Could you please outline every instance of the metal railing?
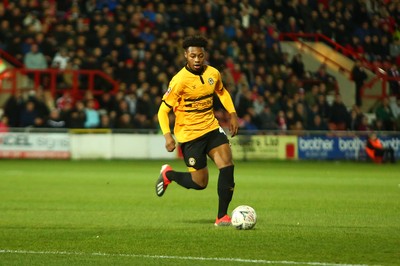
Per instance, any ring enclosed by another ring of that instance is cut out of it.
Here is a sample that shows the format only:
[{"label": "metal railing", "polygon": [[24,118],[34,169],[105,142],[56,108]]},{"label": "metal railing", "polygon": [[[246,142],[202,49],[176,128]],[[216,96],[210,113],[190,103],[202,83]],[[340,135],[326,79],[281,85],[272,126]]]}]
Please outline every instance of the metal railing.
[{"label": "metal railing", "polygon": [[0,58],[4,59],[5,60],[15,67],[21,68],[23,67],[23,63],[22,63],[11,55],[2,49],[0,49]]},{"label": "metal railing", "polygon": [[[280,41],[288,40],[292,41],[297,42],[311,50],[315,53],[324,58],[325,61],[327,61],[341,69],[351,78],[351,70],[339,64],[335,61],[321,53],[306,43],[306,40],[316,42],[323,42],[329,46],[336,51],[352,59],[360,60],[365,68],[371,71],[375,76],[367,82],[365,84],[361,92],[363,98],[377,99],[381,99],[386,97],[390,95],[388,85],[391,81],[395,81],[400,82],[400,77],[395,77],[389,76],[387,72],[383,69],[378,67],[370,62],[362,55],[358,54],[339,44],[334,41],[326,36],[322,34],[316,34],[308,33],[310,34],[298,33],[280,33]],[[371,95],[367,94],[367,90],[369,90],[378,84],[380,87],[380,95]]]},{"label": "metal railing", "polygon": [[[40,88],[50,90],[53,95],[63,90],[70,90],[73,95],[79,95],[87,90],[92,91],[94,95],[103,93],[105,90],[115,92],[119,89],[119,83],[105,73],[99,70],[66,70],[52,69],[38,70],[23,68],[9,68],[0,73],[0,93],[14,93],[18,90],[23,89],[29,89],[36,90]],[[69,75],[70,83],[60,86],[60,80],[62,80],[65,75]]]},{"label": "metal railing", "polygon": [[326,56],[317,50],[313,48],[305,42],[306,40],[314,42],[322,42],[326,44],[336,51],[350,58],[360,60],[366,68],[373,72],[376,72],[376,67],[362,56],[339,44],[334,41],[326,36],[322,34],[312,33],[280,33],[280,40],[289,40],[301,43],[301,45],[305,46],[312,51],[322,57],[327,61],[341,69],[348,74],[351,74],[351,70],[342,65],[338,64],[337,62]]}]

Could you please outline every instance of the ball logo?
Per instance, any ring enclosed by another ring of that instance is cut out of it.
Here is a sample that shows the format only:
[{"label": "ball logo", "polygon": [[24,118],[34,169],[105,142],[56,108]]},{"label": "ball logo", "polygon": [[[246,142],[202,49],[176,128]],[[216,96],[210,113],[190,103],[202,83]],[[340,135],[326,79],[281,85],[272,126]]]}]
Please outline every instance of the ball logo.
[{"label": "ball logo", "polygon": [[195,158],[191,157],[190,159],[189,157],[189,165],[193,166],[197,163],[196,162]]},{"label": "ball logo", "polygon": [[208,81],[209,84],[212,85],[214,84],[214,80],[211,78],[209,78]]}]

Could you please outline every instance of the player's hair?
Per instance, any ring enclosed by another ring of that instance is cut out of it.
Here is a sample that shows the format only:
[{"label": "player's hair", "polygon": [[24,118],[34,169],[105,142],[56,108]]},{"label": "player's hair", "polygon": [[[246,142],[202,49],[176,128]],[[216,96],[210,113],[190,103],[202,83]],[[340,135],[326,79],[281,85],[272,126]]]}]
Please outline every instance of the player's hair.
[{"label": "player's hair", "polygon": [[185,50],[189,47],[201,47],[205,49],[207,48],[207,46],[208,42],[206,38],[200,35],[193,35],[195,36],[190,36],[186,37],[183,41],[182,46]]}]

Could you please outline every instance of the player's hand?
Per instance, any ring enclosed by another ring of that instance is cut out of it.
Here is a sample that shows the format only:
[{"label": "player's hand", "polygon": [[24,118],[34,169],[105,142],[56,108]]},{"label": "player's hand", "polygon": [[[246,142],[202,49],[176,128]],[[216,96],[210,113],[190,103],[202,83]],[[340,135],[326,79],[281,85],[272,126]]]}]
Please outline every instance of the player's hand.
[{"label": "player's hand", "polygon": [[238,118],[236,113],[231,113],[230,116],[231,114],[230,123],[230,129],[229,127],[230,131],[231,137],[233,137],[237,135],[239,126]]},{"label": "player's hand", "polygon": [[165,141],[165,146],[167,151],[170,152],[174,151],[176,147],[176,143],[174,138],[172,137],[171,133],[168,133],[164,135],[166,142]]}]

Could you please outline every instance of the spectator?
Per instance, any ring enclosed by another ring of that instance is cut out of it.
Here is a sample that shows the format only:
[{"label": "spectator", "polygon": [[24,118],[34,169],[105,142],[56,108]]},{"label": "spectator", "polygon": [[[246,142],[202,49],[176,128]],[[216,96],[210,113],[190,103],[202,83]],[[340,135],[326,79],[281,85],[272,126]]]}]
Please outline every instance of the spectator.
[{"label": "spectator", "polygon": [[381,163],[388,162],[395,163],[396,159],[395,161],[394,151],[392,147],[384,147],[382,143],[377,136],[377,134],[373,132],[368,137],[366,145],[365,150],[368,156],[373,162],[377,163]]},{"label": "spectator", "polygon": [[300,122],[302,124],[302,128],[304,128],[307,124],[308,112],[306,108],[303,103],[299,102],[297,102],[295,106],[294,114],[294,118],[296,122]]},{"label": "spectator", "polygon": [[116,126],[119,129],[131,129],[135,128],[133,124],[132,117],[129,113],[122,113],[118,118],[118,120]]},{"label": "spectator", "polygon": [[396,119],[400,118],[400,97],[396,98],[394,97],[390,97],[389,101],[390,101],[389,105],[395,119]]},{"label": "spectator", "polygon": [[47,69],[48,67],[47,61],[44,55],[39,50],[39,48],[37,44],[33,43],[30,48],[29,52],[25,54],[24,59],[24,64],[26,68],[31,69]]},{"label": "spectator", "polygon": [[85,90],[84,96],[82,100],[87,105],[88,102],[91,101],[92,101],[93,106],[92,107],[96,110],[98,110],[100,107],[99,101],[95,98],[92,91],[91,90],[87,90],[86,92]]},{"label": "spectator", "polygon": [[56,99],[56,108],[60,109],[60,110],[64,109],[66,105],[71,105],[71,107],[74,103],[74,100],[71,94],[70,90],[65,90],[62,95],[62,96]]},{"label": "spectator", "polygon": [[397,64],[399,63],[398,61],[400,54],[400,39],[397,35],[395,38],[394,36],[393,42],[391,42],[389,46],[390,52],[390,57],[395,59]]},{"label": "spectator", "polygon": [[361,121],[359,125],[358,126],[357,130],[359,131],[363,131],[367,132],[372,130],[372,129],[369,123],[368,117],[365,115],[363,115],[361,119]]},{"label": "spectator", "polygon": [[24,17],[23,23],[24,27],[28,30],[26,31],[37,32],[41,32],[42,30],[42,26],[41,22],[38,17],[38,12],[34,10],[30,12],[29,12],[25,18]]},{"label": "spectator", "polygon": [[[188,5],[179,0],[170,5],[162,3],[141,5],[138,1],[98,1],[90,0],[71,5],[71,1],[46,1],[34,8],[23,1],[18,4],[11,1],[0,25],[4,36],[5,50],[22,61],[24,54],[30,52],[32,44],[37,44],[45,58],[46,63],[56,61],[56,52],[60,47],[68,49],[68,57],[73,69],[98,69],[110,74],[121,83],[121,88],[129,88],[132,84],[140,88],[146,83],[151,86],[158,82],[156,76],[161,75],[160,69],[165,75],[164,80],[168,80],[184,62],[182,57],[175,58],[178,50],[176,46],[184,34],[197,31],[212,35],[214,54],[209,60],[224,66],[224,58],[229,55],[231,62],[226,64],[232,72],[229,76],[221,72],[228,81],[224,83],[234,94],[243,87],[249,87],[257,83],[258,93],[268,100],[271,95],[276,98],[277,108],[270,104],[271,112],[276,114],[288,100],[288,76],[295,75],[301,79],[308,74],[297,54],[290,60],[281,49],[279,33],[290,26],[291,32],[316,32],[325,34],[343,46],[350,47],[361,56],[375,58],[377,67],[389,56],[394,60],[399,60],[397,50],[399,36],[394,18],[394,3],[388,4],[375,1],[370,13],[364,11],[364,5],[359,5],[357,1],[345,2],[337,1],[329,5],[327,1],[317,6],[317,1],[280,1],[270,4],[265,1],[234,1],[230,7],[223,6],[222,2]],[[328,92],[333,89],[332,83],[326,81],[326,73],[315,73],[314,78],[323,80],[328,86]],[[95,77],[95,89],[109,90],[101,78]],[[70,76],[64,80],[65,88],[72,86]],[[319,107],[323,120],[328,116],[325,108]],[[82,76],[79,80],[84,87],[90,80]],[[281,79],[272,90],[271,81],[265,76],[271,77],[273,81]],[[161,97],[167,86],[163,81],[164,89],[159,91],[157,97]],[[361,36],[371,36],[373,43]],[[131,64],[132,67],[125,69],[124,64]],[[393,35],[393,41],[389,45],[385,40],[391,40]],[[308,100],[306,96],[307,106],[313,106]],[[249,113],[246,107],[243,114]],[[9,115],[10,125],[13,119]],[[327,91],[319,93],[327,95]],[[372,45],[374,50],[367,47]]]},{"label": "spectator", "polygon": [[239,122],[240,129],[242,129],[246,131],[256,131],[258,130],[257,126],[253,123],[251,115],[248,113],[247,112]]},{"label": "spectator", "polygon": [[238,97],[239,95],[239,99],[237,102],[236,106],[237,112],[239,117],[242,117],[249,111],[247,110],[253,106],[252,97],[252,92],[248,89],[247,88],[242,90],[244,91],[236,96]]},{"label": "spectator", "polygon": [[356,101],[356,105],[360,107],[362,106],[362,89],[364,85],[364,84],[368,77],[364,68],[361,61],[360,60],[356,60],[355,64],[352,69],[351,74],[352,80],[354,81],[355,85],[355,91],[356,91],[355,95]]},{"label": "spectator", "polygon": [[318,110],[319,108],[319,113],[324,121],[328,121],[331,113],[331,107],[328,103],[324,94],[319,94],[317,100]]},{"label": "spectator", "polygon": [[94,107],[95,103],[93,99],[89,99],[86,103],[85,113],[86,117],[86,119],[84,125],[85,128],[96,128],[99,126],[100,122],[100,116],[98,112]]},{"label": "spectator", "polygon": [[75,106],[70,112],[64,115],[66,117],[67,125],[70,128],[84,128],[85,123],[86,119],[85,105],[84,104],[82,101],[76,101]]},{"label": "spectator", "polygon": [[319,86],[316,84],[315,84],[311,86],[311,89],[306,92],[305,93],[305,103],[310,107],[317,103],[319,90]]},{"label": "spectator", "polygon": [[120,64],[121,66],[117,72],[116,75],[116,79],[127,84],[128,87],[132,84],[136,82],[137,82],[137,76],[132,74],[136,71],[136,70],[134,66],[134,62],[133,59],[128,59],[126,60]]},{"label": "spectator", "polygon": [[285,114],[286,113],[282,110],[280,110],[277,115],[277,119],[276,117],[278,128],[279,130],[284,131],[288,130],[287,121]]},{"label": "spectator", "polygon": [[51,66],[54,68],[63,70],[66,69],[67,65],[67,64],[70,59],[68,55],[68,52],[66,48],[60,48],[59,52],[57,53],[56,54],[53,59],[52,62]]},{"label": "spectator", "polygon": [[303,78],[305,73],[305,68],[302,57],[302,54],[298,53],[293,58],[291,64],[290,62],[290,66],[295,74],[299,79]]},{"label": "spectator", "polygon": [[23,110],[21,111],[19,120],[20,122],[19,126],[24,127],[37,126],[41,126],[42,124],[41,119],[35,109],[35,103],[32,101],[27,101]]},{"label": "spectator", "polygon": [[323,120],[320,115],[319,116],[318,114],[313,117],[313,120],[310,126],[309,125],[309,130],[318,131],[325,131],[329,130],[328,126]]},{"label": "spectator", "polygon": [[99,104],[99,109],[103,110],[108,114],[116,110],[116,104],[114,95],[113,95],[109,92],[105,92],[101,94],[101,95],[98,102]]},{"label": "spectator", "polygon": [[331,108],[331,110],[329,120],[329,128],[332,130],[346,130],[349,119],[349,112],[348,112],[346,107],[342,101],[341,95],[338,93],[335,97],[335,100]]},{"label": "spectator", "polygon": [[276,120],[276,116],[271,112],[271,108],[267,105],[264,105],[263,111],[259,114],[260,123],[260,129],[265,130],[274,130],[278,129],[278,126]]},{"label": "spectator", "polygon": [[253,108],[256,114],[258,115],[262,113],[265,107],[265,98],[261,95],[255,94],[253,102]]},{"label": "spectator", "polygon": [[373,122],[372,126],[372,130],[377,132],[384,131],[386,130],[384,126],[384,124],[382,120],[380,119],[375,119]]},{"label": "spectator", "polygon": [[297,120],[296,121],[294,110],[290,109],[286,111],[286,121],[287,129],[289,130],[293,130],[295,129]]},{"label": "spectator", "polygon": [[45,101],[44,92],[42,89],[39,89],[35,91],[33,90],[29,91],[28,96],[28,100],[34,101],[35,107],[36,112],[37,110],[38,116],[45,118],[50,114],[50,110],[48,106]]},{"label": "spectator", "polygon": [[4,115],[8,117],[9,120],[8,123],[10,127],[19,127],[20,125],[20,114],[21,112],[24,107],[24,100],[20,91],[15,92],[17,93],[11,95],[6,101],[4,107]]},{"label": "spectator", "polygon": [[136,114],[137,112],[138,104],[139,104],[139,108],[145,108],[139,111],[141,112],[144,111],[146,107],[147,106],[140,106],[142,104],[141,100],[138,100],[135,92],[129,92],[125,95],[124,99],[128,106],[127,111],[132,115]]},{"label": "spectator", "polygon": [[66,126],[66,121],[61,117],[60,112],[58,109],[54,109],[50,111],[50,114],[46,122],[45,126],[51,128],[65,128]]},{"label": "spectator", "polygon": [[4,133],[9,131],[9,126],[8,122],[9,120],[7,116],[3,115],[2,115],[0,119],[0,133]]},{"label": "spectator", "polygon": [[394,122],[394,116],[389,104],[389,100],[387,97],[382,99],[380,105],[376,108],[375,112],[377,120],[378,120],[382,121],[384,130],[394,130],[394,125],[393,120]]},{"label": "spectator", "polygon": [[114,128],[114,121],[112,121],[112,120],[108,114],[104,112],[105,113],[102,113],[100,117],[100,121],[99,128],[107,129],[108,128]]},{"label": "spectator", "polygon": [[363,44],[365,56],[369,61],[373,61],[375,60],[374,55],[374,48],[372,43],[372,39],[371,35],[367,35],[364,37],[364,41]]},{"label": "spectator", "polygon": [[[317,104],[313,104],[309,110],[308,109],[307,116],[307,124],[305,126],[306,129],[310,129],[313,125],[315,116],[320,116],[320,117],[322,121],[322,118],[320,114],[319,107]],[[323,121],[324,123],[326,122],[324,121]]]},{"label": "spectator", "polygon": [[397,97],[400,97],[400,73],[397,65],[394,61],[391,65],[390,69],[388,70],[388,74],[391,79],[389,79],[390,93],[390,95]]},{"label": "spectator", "polygon": [[353,108],[350,112],[349,118],[349,122],[347,126],[348,129],[354,131],[358,130],[360,128],[361,122],[363,116],[357,110]]},{"label": "spectator", "polygon": [[136,108],[136,112],[134,118],[134,125],[139,128],[145,128],[149,129],[154,128],[153,122],[153,118],[157,113],[155,106],[151,101],[149,93],[145,92],[142,96],[138,98]]},{"label": "spectator", "polygon": [[56,108],[56,104],[53,96],[52,95],[50,90],[44,90],[43,93],[43,102],[45,106],[46,106],[48,110],[52,110],[52,109]]},{"label": "spectator", "polygon": [[314,77],[319,80],[321,81],[327,86],[328,92],[334,90],[334,88],[333,86],[335,82],[335,77],[332,75],[328,73],[327,66],[326,64],[321,64],[317,71],[314,73]]}]

